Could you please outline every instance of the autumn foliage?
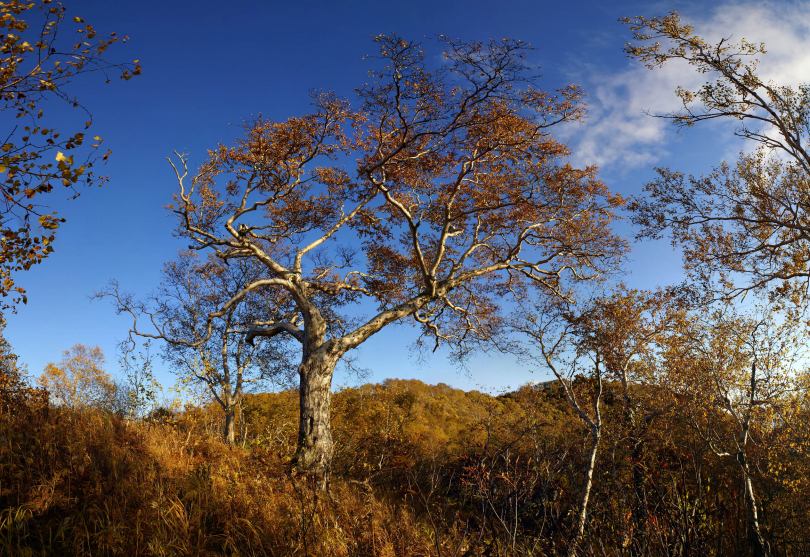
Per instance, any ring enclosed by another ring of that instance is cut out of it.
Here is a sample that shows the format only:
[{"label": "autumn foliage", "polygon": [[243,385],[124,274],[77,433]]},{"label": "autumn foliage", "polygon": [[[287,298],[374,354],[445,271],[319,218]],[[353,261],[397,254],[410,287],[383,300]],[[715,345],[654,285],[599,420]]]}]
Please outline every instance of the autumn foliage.
[{"label": "autumn foliage", "polygon": [[[716,119],[734,120],[739,134],[757,147],[700,178],[665,168],[628,206],[641,238],[668,236],[683,252],[687,281],[649,291],[633,289],[616,280],[629,244],[612,227],[625,202],[601,181],[595,166],[573,166],[559,126],[583,117],[582,93],[577,87],[541,88],[522,41],[464,42],[441,36],[442,62],[425,54],[421,45],[394,35],[380,35],[370,77],[349,99],[318,91],[309,112],[278,121],[255,119],[235,142],[213,146],[196,169],[182,153],[169,158],[177,188],[172,206],[179,236],[191,245],[166,266],[155,294],[139,300],[114,283],[101,292],[131,324],[121,352],[128,381],[118,383],[106,371],[102,349],[77,344],[33,380],[0,333],[0,555],[203,555],[504,557],[509,556],[801,556],[810,554],[810,378],[806,346],[810,236],[808,220],[810,86],[780,86],[759,78],[756,58],[765,48],[747,41],[710,43],[674,15],[625,20],[635,35],[625,52],[653,69],[676,60],[710,78],[695,90],[677,89],[684,109],[664,116],[685,127]],[[64,88],[81,73],[117,70],[125,80],[140,72],[139,64],[108,64],[102,56],[119,37],[101,38],[79,15],[71,19],[82,41],[62,51],[55,31],[69,23],[59,2],[0,2],[0,107],[29,123],[1,144],[0,295],[25,296],[12,277],[48,256],[60,218],[33,203],[56,187],[99,182],[92,172],[101,138],[84,151],[84,131],[65,136],[43,125],[40,103],[52,96],[76,105]],[[365,342],[385,328],[408,323],[418,330],[417,348],[446,346],[458,362],[493,348],[552,378],[495,395],[402,379],[334,390],[333,374]],[[160,406],[152,366],[155,344],[183,387],[199,385],[208,397]],[[36,13],[43,21],[39,32],[30,27]]]},{"label": "autumn foliage", "polygon": [[[102,149],[103,138],[89,131],[93,122],[91,113],[71,91],[70,85],[86,74],[101,74],[94,77],[109,81],[112,75],[127,80],[142,72],[138,59],[128,63],[110,62],[104,57],[110,47],[127,39],[115,33],[101,34],[79,14],[69,13],[61,2],[50,0],[11,0],[0,2],[0,114],[4,118],[3,141],[0,145],[0,297],[11,296],[12,302],[2,302],[6,306],[26,299],[25,289],[17,284],[16,275],[43,261],[53,250],[56,231],[64,219],[43,204],[54,190],[67,189],[75,198],[83,185],[96,185],[106,180],[95,172],[98,163],[107,160],[111,151]],[[73,109],[78,121],[71,130],[49,124],[45,112],[61,106]]]},{"label": "autumn foliage", "polygon": [[[204,555],[223,554],[270,555],[551,555],[564,553],[576,511],[588,436],[554,383],[530,387],[498,397],[412,381],[392,381],[340,391],[335,398],[335,473],[328,493],[321,493],[307,478],[289,475],[284,464],[295,444],[297,412],[295,392],[248,396],[240,447],[222,443],[217,406],[163,414],[143,422],[132,422],[97,409],[72,410],[31,401],[15,415],[3,414],[0,465],[2,472],[0,550],[6,554]],[[650,511],[645,528],[646,554],[718,555],[745,554],[745,513],[737,497],[735,464],[713,456],[671,395],[658,392],[660,416],[645,432],[645,492]],[[805,533],[810,485],[805,480],[809,446],[801,432],[787,426],[769,433],[785,442],[751,453],[757,464],[756,482],[765,494],[767,536],[783,555],[803,555],[810,542]],[[626,448],[620,385],[608,384],[605,402],[605,457],[597,471],[585,554],[620,554],[632,529],[631,455]],[[715,419],[734,425],[718,413]]]}]

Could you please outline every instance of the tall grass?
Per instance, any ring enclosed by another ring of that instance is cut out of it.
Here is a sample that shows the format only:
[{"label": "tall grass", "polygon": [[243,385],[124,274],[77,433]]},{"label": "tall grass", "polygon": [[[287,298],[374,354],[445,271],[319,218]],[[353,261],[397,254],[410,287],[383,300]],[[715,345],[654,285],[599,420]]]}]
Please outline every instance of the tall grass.
[{"label": "tall grass", "polygon": [[[214,409],[197,408],[151,421],[129,421],[98,409],[69,410],[52,406],[34,391],[0,405],[0,556],[196,556],[215,555],[405,557],[539,556],[564,554],[572,528],[587,445],[584,434],[559,393],[545,388],[527,388],[499,398],[413,382],[394,381],[340,392],[334,400],[337,448],[329,490],[322,492],[306,478],[291,475],[286,464],[295,440],[296,409],[294,392],[248,397],[242,430],[248,432],[238,447],[220,442]],[[745,514],[733,465],[714,459],[688,425],[674,413],[663,415],[649,434],[643,464],[647,473],[645,488],[651,511],[643,532],[643,555],[745,555]],[[627,534],[637,527],[630,520],[630,459],[608,385],[604,457],[599,461],[583,555],[625,555]],[[763,497],[766,530],[777,555],[807,555],[810,518],[806,460],[791,441],[780,455],[754,455],[765,465],[778,462],[787,473],[756,478]]]}]

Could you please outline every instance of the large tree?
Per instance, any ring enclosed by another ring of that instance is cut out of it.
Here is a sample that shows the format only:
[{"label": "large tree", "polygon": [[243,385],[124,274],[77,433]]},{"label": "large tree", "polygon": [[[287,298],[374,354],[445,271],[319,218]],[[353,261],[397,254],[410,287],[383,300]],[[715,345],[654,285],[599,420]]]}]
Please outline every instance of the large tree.
[{"label": "large tree", "polygon": [[690,126],[706,121],[725,120],[738,124],[737,134],[759,147],[752,152],[742,152],[735,163],[723,163],[707,176],[690,176],[668,169],[658,169],[658,178],[645,187],[649,196],[633,200],[634,218],[642,227],[642,235],[657,237],[667,230],[683,251],[687,269],[716,295],[731,297],[766,288],[800,303],[805,300],[810,272],[810,120],[810,84],[793,85],[775,83],[763,78],[756,57],[765,53],[764,45],[741,39],[737,42],[725,38],[714,44],[699,36],[674,13],[664,17],[628,19],[637,41],[627,46],[627,52],[653,69],[675,61],[685,61],[708,80],[695,90],[679,88],[677,94],[683,102],[683,110],[667,116],[679,125]]},{"label": "large tree", "polygon": [[358,108],[330,94],[316,94],[313,113],[278,122],[260,120],[248,127],[245,137],[231,146],[219,145],[191,178],[185,157],[173,160],[179,187],[174,208],[180,219],[179,229],[195,249],[211,252],[225,262],[247,258],[261,264],[262,276],[247,283],[209,317],[212,323],[255,292],[272,292],[280,306],[293,309],[286,318],[280,311],[250,325],[249,338],[283,336],[300,345],[300,410],[298,447],[292,463],[300,470],[325,478],[333,451],[330,411],[332,373],[343,356],[392,323],[411,317],[425,336],[457,345],[493,336],[504,297],[532,285],[552,295],[562,295],[565,275],[584,280],[599,275],[624,248],[608,227],[620,201],[596,177],[596,168],[575,168],[566,163],[567,148],[552,136],[554,126],[580,117],[579,91],[572,86],[550,94],[536,87],[533,70],[525,62],[526,45],[510,39],[483,44],[445,40],[444,61],[436,68],[427,63],[418,44],[397,37],[379,36],[380,66],[358,92]]},{"label": "large tree", "polygon": [[[47,194],[58,187],[68,188],[75,197],[79,192],[76,186],[97,184],[103,179],[92,170],[100,159],[105,160],[110,152],[101,152],[102,137],[86,138],[92,119],[89,111],[68,89],[82,74],[100,73],[108,80],[112,72],[127,80],[141,71],[137,59],[131,63],[111,63],[103,57],[111,45],[124,39],[114,33],[102,36],[78,14],[68,18],[66,8],[54,0],[10,0],[0,2],[0,110],[5,122],[0,141],[0,282],[0,296],[12,295],[15,301],[26,301],[24,288],[15,285],[14,274],[40,262],[51,253],[56,230],[64,220],[42,203]],[[61,106],[79,109],[78,122],[73,129],[51,127],[45,117],[45,110],[51,112]]]}]

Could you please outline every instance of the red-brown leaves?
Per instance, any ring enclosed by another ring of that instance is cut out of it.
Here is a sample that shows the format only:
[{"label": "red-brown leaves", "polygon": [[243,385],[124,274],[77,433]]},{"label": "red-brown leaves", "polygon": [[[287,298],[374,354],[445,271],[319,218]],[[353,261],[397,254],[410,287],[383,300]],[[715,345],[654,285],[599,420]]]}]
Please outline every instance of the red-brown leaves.
[{"label": "red-brown leaves", "polygon": [[[399,37],[377,37],[382,62],[369,83],[360,88],[361,108],[355,112],[333,95],[316,95],[314,112],[279,122],[257,120],[235,146],[215,149],[194,179],[197,189],[179,210],[188,215],[181,227],[201,247],[213,247],[223,258],[256,256],[268,267],[268,275],[291,281],[284,285],[304,307],[316,291],[325,296],[319,311],[347,302],[341,291],[371,297],[385,313],[398,304],[414,303],[407,309],[438,338],[462,337],[485,330],[484,321],[495,320],[504,285],[522,281],[556,289],[566,268],[581,278],[598,275],[620,256],[625,246],[609,232],[614,209],[623,202],[596,179],[594,168],[576,169],[565,162],[569,150],[549,132],[555,124],[580,117],[579,90],[572,86],[550,94],[537,87],[523,57],[526,46],[517,41],[499,41],[486,44],[445,40],[446,64],[436,69],[426,62],[419,46]],[[381,327],[387,318],[402,314],[394,312],[373,325]],[[445,337],[437,323],[454,334]]]}]

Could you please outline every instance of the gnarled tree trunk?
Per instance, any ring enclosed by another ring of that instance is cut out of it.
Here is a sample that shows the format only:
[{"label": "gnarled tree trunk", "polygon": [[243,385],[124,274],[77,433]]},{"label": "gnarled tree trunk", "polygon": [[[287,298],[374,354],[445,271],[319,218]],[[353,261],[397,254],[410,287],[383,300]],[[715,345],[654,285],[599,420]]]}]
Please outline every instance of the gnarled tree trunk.
[{"label": "gnarled tree trunk", "polygon": [[422,307],[430,298],[426,296],[417,298],[392,310],[380,314],[356,330],[339,338],[326,340],[327,329],[326,322],[318,309],[301,294],[298,300],[302,307],[305,325],[304,330],[297,337],[302,344],[302,361],[299,367],[299,431],[297,448],[291,463],[294,469],[319,480],[321,488],[326,487],[334,449],[331,427],[331,384],[336,364],[346,352],[359,345],[386,325],[408,315]]},{"label": "gnarled tree trunk", "polygon": [[316,477],[322,484],[326,481],[331,463],[334,447],[332,436],[330,416],[331,404],[331,383],[335,367],[339,358],[325,350],[320,349],[305,357],[299,368],[299,431],[297,449],[292,461],[293,467],[297,470]]},{"label": "gnarled tree trunk", "polygon": [[225,442],[229,445],[235,445],[235,406],[234,404],[231,404],[225,408],[225,415],[223,431],[223,435]]}]

